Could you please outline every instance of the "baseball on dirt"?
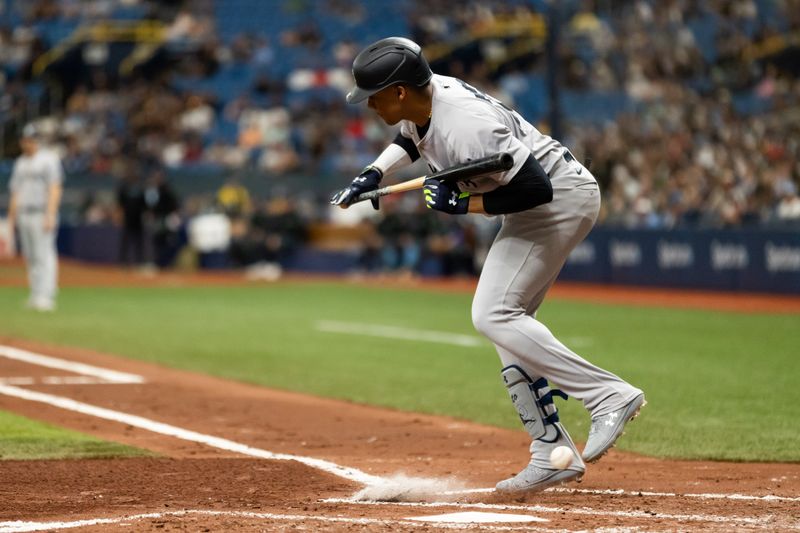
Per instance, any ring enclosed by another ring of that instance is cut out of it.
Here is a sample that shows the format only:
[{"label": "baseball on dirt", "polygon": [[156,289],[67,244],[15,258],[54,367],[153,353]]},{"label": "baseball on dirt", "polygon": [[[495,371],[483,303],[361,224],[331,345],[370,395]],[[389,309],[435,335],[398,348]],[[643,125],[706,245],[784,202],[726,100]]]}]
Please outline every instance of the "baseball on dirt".
[{"label": "baseball on dirt", "polygon": [[550,458],[551,465],[556,469],[562,470],[567,468],[573,462],[573,452],[569,447],[563,446],[558,446],[551,451]]}]

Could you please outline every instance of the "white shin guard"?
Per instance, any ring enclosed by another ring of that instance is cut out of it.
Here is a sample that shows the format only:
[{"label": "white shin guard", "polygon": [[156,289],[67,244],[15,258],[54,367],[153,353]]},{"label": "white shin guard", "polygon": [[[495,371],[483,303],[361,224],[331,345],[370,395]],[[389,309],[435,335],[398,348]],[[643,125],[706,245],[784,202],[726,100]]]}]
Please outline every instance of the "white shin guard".
[{"label": "white shin guard", "polygon": [[509,365],[502,370],[503,379],[513,403],[526,430],[534,441],[554,442],[558,440],[560,424],[556,425],[559,420],[556,407],[553,402],[552,395],[566,396],[560,391],[550,389],[546,379],[540,378],[535,381],[531,379],[523,369],[516,365]]},{"label": "white shin guard", "polygon": [[[575,473],[582,474],[585,470],[585,464],[566,430],[559,421],[556,407],[552,396],[557,395],[566,399],[566,395],[555,389],[551,390],[545,378],[532,380],[523,369],[516,365],[510,365],[502,370],[502,375],[512,401],[528,433],[532,439],[530,450],[532,456],[529,465],[520,474],[498,485],[498,490],[538,490],[557,481],[574,479]],[[574,460],[565,469],[571,472],[560,472],[550,463],[550,454],[557,446],[566,446],[572,450]]]}]

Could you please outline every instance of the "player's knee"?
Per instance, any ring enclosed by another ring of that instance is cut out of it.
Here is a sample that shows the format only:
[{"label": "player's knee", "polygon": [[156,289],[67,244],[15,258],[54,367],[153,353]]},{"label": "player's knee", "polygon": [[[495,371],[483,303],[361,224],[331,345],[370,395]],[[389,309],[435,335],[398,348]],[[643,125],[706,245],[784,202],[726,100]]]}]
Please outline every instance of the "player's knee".
[{"label": "player's knee", "polygon": [[472,319],[473,325],[477,331],[490,339],[496,331],[499,318],[496,313],[490,311],[486,308],[481,306],[473,305],[472,310]]},{"label": "player's knee", "polygon": [[473,325],[476,330],[480,333],[485,334],[484,331],[487,326],[486,322],[487,318],[486,314],[482,306],[478,305],[474,300],[471,311],[471,316]]}]

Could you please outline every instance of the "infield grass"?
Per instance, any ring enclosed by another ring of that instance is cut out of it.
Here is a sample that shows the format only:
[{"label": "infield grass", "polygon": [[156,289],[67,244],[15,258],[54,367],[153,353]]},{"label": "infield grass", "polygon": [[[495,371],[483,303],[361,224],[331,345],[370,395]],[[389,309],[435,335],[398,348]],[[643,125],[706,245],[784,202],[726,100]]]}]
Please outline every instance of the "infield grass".
[{"label": "infield grass", "polygon": [[138,456],[153,455],[146,451],[111,442],[104,441],[90,436],[33,420],[0,410],[0,460],[77,459]]},{"label": "infield grass", "polygon": [[[343,283],[257,285],[242,287],[103,288],[63,288],[57,313],[43,315],[21,311],[24,289],[0,287],[0,335],[82,347],[277,388],[414,411],[447,415],[505,427],[521,427],[499,378],[500,364],[492,346],[475,333],[470,322],[470,294],[380,288]],[[747,314],[580,303],[552,298],[546,301],[538,317],[566,344],[591,361],[645,389],[649,404],[619,442],[619,448],[659,457],[767,461],[800,461],[800,351],[800,316],[792,315]],[[475,337],[477,346],[461,346],[418,340],[401,340],[319,330],[320,321],[429,330]],[[585,441],[590,417],[577,401],[559,402],[563,420],[576,440]]]}]

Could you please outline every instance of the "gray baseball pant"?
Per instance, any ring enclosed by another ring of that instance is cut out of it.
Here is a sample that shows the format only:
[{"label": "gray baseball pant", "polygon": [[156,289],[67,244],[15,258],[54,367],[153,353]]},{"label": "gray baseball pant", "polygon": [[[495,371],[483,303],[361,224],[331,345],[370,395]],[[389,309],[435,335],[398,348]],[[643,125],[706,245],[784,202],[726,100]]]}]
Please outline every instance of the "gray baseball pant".
[{"label": "gray baseball pant", "polygon": [[597,184],[587,180],[588,170],[583,169],[578,176],[575,164],[560,163],[551,171],[554,197],[551,202],[527,211],[507,215],[486,259],[473,300],[472,317],[476,329],[494,343],[504,367],[513,364],[520,365],[533,380],[543,377],[557,384],[565,393],[582,401],[592,417],[602,416],[623,406],[642,392],[617,376],[588,362],[561,343],[546,326],[535,318],[536,312],[571,251],[590,231],[599,213],[600,193]]},{"label": "gray baseball pant", "polygon": [[22,253],[26,261],[30,288],[31,292],[30,299],[31,303],[40,302],[53,303],[56,297],[58,268],[56,244],[56,230],[44,231],[44,224],[45,214],[39,212],[23,213],[18,214],[17,223]]}]

